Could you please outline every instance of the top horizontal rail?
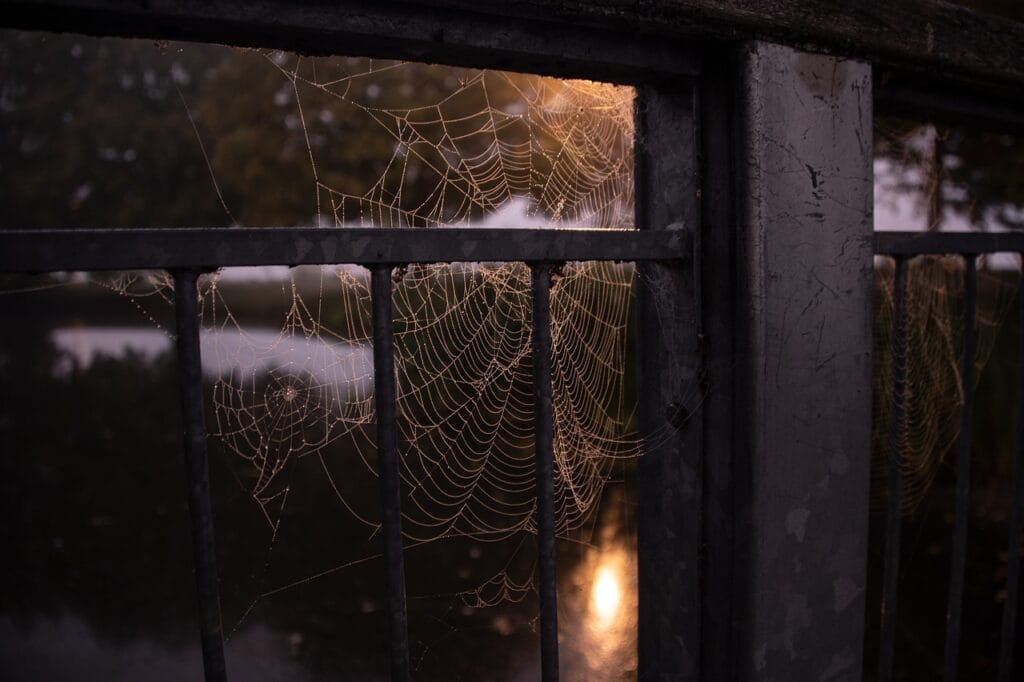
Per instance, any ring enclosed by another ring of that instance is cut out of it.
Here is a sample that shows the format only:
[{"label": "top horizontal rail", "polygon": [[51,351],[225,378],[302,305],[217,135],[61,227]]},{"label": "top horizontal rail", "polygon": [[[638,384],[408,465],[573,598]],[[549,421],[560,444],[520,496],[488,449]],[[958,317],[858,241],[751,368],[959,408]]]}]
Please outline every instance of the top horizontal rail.
[{"label": "top horizontal rail", "polygon": [[338,55],[407,60],[479,68],[491,68],[628,83],[698,75],[700,62],[694,45],[682,46],[670,36],[636,35],[617,26],[587,27],[572,21],[547,22],[543,13],[538,17],[498,16],[497,8],[470,4],[464,8],[440,8],[429,3],[355,0],[312,3],[295,0],[149,0],[143,3],[127,3],[122,0],[6,0],[7,11],[0,13],[0,26],[104,36],[208,42],[239,46],[284,49],[307,55]]},{"label": "top horizontal rail", "polygon": [[[233,0],[211,3],[201,0],[151,0],[131,3],[120,0],[8,0],[0,25],[129,37],[194,40],[290,49],[306,53],[336,53],[340,49],[360,55],[523,70],[575,69],[605,63],[667,71],[687,65],[678,46],[694,39],[727,41],[759,39],[816,49],[918,72],[940,71],[954,77],[1011,85],[1024,84],[1024,23],[991,16],[939,0],[852,3],[847,0],[805,0],[799,3],[774,0],[562,0],[404,0],[337,0],[328,4],[291,0]],[[579,39],[590,28],[604,33],[603,37]],[[650,59],[656,51],[670,60],[664,66]]]},{"label": "top horizontal rail", "polygon": [[918,74],[895,76],[884,70],[874,72],[873,100],[875,115],[906,117],[934,123],[941,123],[978,130],[1019,134],[1024,131],[1024,88],[1017,86],[1005,92],[999,92],[992,89],[977,91],[973,84],[964,82],[952,82],[935,77],[925,78]]},{"label": "top horizontal rail", "polygon": [[392,264],[452,262],[526,262],[612,260],[616,261],[679,260],[689,256],[690,244],[682,231],[636,230],[455,228],[151,228],[112,230],[34,230],[0,231],[0,272],[21,273],[146,269],[214,269],[219,267],[320,264]]},{"label": "top horizontal rail", "polygon": [[1003,232],[999,233],[985,232],[903,232],[875,231],[874,236],[874,250],[877,255],[903,255],[908,256],[932,254],[979,254],[1003,252],[1024,252],[1024,232]]},{"label": "top horizontal rail", "polygon": [[1024,23],[986,14],[942,0],[859,1],[839,0],[803,0],[799,2],[775,0],[632,0],[511,0],[429,0],[429,4],[474,9],[485,12],[553,21],[565,21],[577,25],[613,26],[624,32],[730,41],[756,39],[837,54],[891,67],[929,73],[938,68],[950,76],[1003,84],[1024,84]]}]

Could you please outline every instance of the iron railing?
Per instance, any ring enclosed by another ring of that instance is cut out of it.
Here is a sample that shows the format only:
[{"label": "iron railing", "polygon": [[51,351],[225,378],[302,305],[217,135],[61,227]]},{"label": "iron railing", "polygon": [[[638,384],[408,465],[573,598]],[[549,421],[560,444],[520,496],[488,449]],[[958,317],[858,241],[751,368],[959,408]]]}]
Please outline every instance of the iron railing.
[{"label": "iron railing", "polygon": [[681,261],[688,256],[688,243],[679,231],[540,229],[327,229],[172,228],[125,230],[0,231],[0,273],[36,273],[73,270],[165,269],[173,275],[175,285],[178,367],[184,435],[184,450],[200,616],[200,631],[206,681],[219,682],[227,680],[219,599],[209,478],[200,349],[197,278],[200,270],[223,266],[353,264],[368,266],[371,272],[375,396],[377,425],[377,446],[388,601],[391,679],[409,680],[410,665],[402,542],[396,392],[393,343],[392,268],[400,265],[431,262],[523,262],[531,267],[537,502],[538,589],[540,598],[541,668],[544,682],[557,681],[559,668],[556,604],[554,471],[550,317],[550,289],[553,264],[562,261]]},{"label": "iron railing", "polygon": [[[849,659],[844,675],[857,676],[864,609],[835,610],[830,593],[837,577],[860,587],[864,571],[854,561],[866,544],[866,529],[853,522],[866,505],[866,473],[856,459],[865,452],[866,411],[858,391],[870,384],[869,362],[830,363],[823,372],[802,363],[804,346],[795,332],[778,348],[772,335],[821,321],[827,342],[843,355],[863,355],[870,322],[859,304],[844,312],[804,294],[803,273],[817,266],[855,302],[866,301],[871,285],[867,238],[870,222],[870,97],[875,92],[876,111],[933,108],[932,90],[916,87],[909,100],[891,78],[874,78],[856,62],[828,58],[797,51],[765,50],[770,72],[750,56],[764,47],[735,41],[757,37],[827,48],[909,76],[916,85],[923,70],[941,74],[938,91],[958,93],[941,101],[971,102],[953,111],[1012,126],[1019,122],[1019,28],[922,0],[910,7],[879,3],[883,20],[820,1],[822,11],[721,9],[722,3],[446,3],[340,2],[329,8],[283,0],[254,3],[163,2],[136,6],[107,0],[17,0],[0,22],[7,26],[137,38],[199,40],[331,54],[339,52],[622,82],[638,86],[638,139],[637,206],[640,226],[659,228],[626,232],[570,230],[200,229],[0,232],[0,273],[151,268],[171,271],[177,281],[179,358],[190,494],[207,678],[225,679],[208,486],[195,306],[197,272],[222,266],[362,263],[373,271],[374,357],[389,604],[393,676],[402,680],[409,674],[395,452],[390,297],[390,266],[415,262],[517,261],[532,267],[538,470],[542,659],[546,680],[558,674],[554,575],[546,560],[553,537],[545,486],[550,484],[550,347],[546,343],[547,268],[554,262],[591,259],[671,263],[654,305],[640,306],[640,331],[657,323],[656,311],[670,321],[646,339],[640,378],[650,390],[639,398],[652,423],[687,414],[685,429],[640,466],[639,649],[640,679],[793,679]],[[821,448],[826,444],[848,455],[851,470],[834,478],[828,501],[812,504],[816,522],[782,546],[818,569],[814,573],[761,548],[778,540],[774,523],[810,488]],[[1024,252],[1021,235],[878,235],[875,250],[902,261],[897,298],[905,308],[906,262],[916,253]],[[765,404],[791,402],[801,409],[816,400],[848,409],[845,427],[788,426],[795,410],[762,411]],[[887,568],[887,638],[894,638],[900,519],[898,510],[890,519],[893,565]],[[774,637],[790,608],[811,609],[815,622],[784,650]],[[1024,507],[1024,449],[1016,457],[1012,538],[1019,544]],[[821,557],[834,553],[836,536],[848,538],[855,554],[844,570],[820,570]],[[1012,607],[1004,616],[1002,660],[1009,671],[1014,627]],[[859,147],[841,147],[807,135],[828,125],[834,140],[859,140]],[[1012,550],[1007,604],[1017,600],[1018,555]],[[774,98],[774,92],[801,92],[828,82],[811,97]],[[793,323],[787,309],[805,301],[810,314]],[[785,423],[776,433],[748,436],[770,421]],[[898,399],[892,428],[905,428],[906,416]],[[898,500],[901,471],[891,469],[893,498]],[[928,24],[928,34],[888,29]],[[796,246],[804,250],[799,267],[789,257]],[[808,168],[811,183],[789,182]],[[827,383],[842,371],[843,391]],[[962,578],[950,597],[962,602]],[[797,377],[780,389],[779,374]],[[986,96],[999,101],[977,110]],[[762,367],[775,367],[772,383]]]},{"label": "iron railing", "polygon": [[[969,507],[972,423],[975,399],[975,376],[977,289],[977,256],[991,253],[1014,252],[1024,257],[1024,233],[915,232],[877,232],[874,237],[876,254],[894,257],[895,262],[894,283],[894,314],[891,341],[893,384],[886,485],[887,499],[878,676],[880,682],[892,679],[895,649],[898,583],[900,564],[903,494],[901,443],[907,432],[907,317],[908,263],[918,255],[958,255],[964,262],[963,341],[959,390],[963,398],[956,464],[955,501],[949,587],[947,602],[943,678],[947,682],[957,679],[962,622]],[[1020,576],[1020,549],[1024,524],[1024,333],[1019,338],[1018,430],[1011,487],[1012,500],[1005,602],[1001,627],[998,675],[999,682],[1010,682],[1013,670],[1017,604]],[[1019,329],[1024,332],[1024,293],[1024,289],[1018,291]]]}]

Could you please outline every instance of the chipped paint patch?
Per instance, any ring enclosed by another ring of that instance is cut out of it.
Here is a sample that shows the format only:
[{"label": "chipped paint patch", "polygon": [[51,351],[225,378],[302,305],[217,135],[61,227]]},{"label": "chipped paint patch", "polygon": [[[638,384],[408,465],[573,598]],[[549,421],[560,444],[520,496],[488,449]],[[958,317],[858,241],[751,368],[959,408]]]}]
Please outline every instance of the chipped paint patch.
[{"label": "chipped paint patch", "polygon": [[838,654],[834,654],[829,665],[822,673],[818,679],[824,681],[835,678],[852,665],[854,661],[853,656],[845,656]]},{"label": "chipped paint patch", "polygon": [[863,590],[857,584],[845,577],[841,577],[833,580],[834,602],[834,608],[836,612],[843,612],[858,596]]},{"label": "chipped paint patch", "polygon": [[803,543],[806,530],[806,523],[810,515],[810,510],[803,508],[799,508],[789,511],[786,517],[786,530],[787,534],[795,536],[798,542]]}]

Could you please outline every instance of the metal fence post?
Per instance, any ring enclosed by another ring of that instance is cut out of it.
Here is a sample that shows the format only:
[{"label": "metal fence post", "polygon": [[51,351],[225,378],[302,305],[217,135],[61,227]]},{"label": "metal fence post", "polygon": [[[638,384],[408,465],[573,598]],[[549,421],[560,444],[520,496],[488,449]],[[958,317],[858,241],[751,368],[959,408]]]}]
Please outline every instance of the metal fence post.
[{"label": "metal fence post", "polygon": [[892,676],[895,646],[903,514],[903,448],[905,440],[907,415],[905,406],[907,377],[907,315],[906,311],[908,256],[895,256],[893,296],[894,306],[891,347],[893,387],[887,468],[887,496],[884,567],[881,609],[881,620],[879,640],[878,682],[888,682]]},{"label": "metal fence post", "polygon": [[872,217],[873,200],[871,67],[866,63],[803,52],[774,44],[751,43],[743,49],[738,125],[741,133],[738,314],[737,360],[740,379],[736,417],[736,507],[738,647],[735,653],[739,680],[861,680],[868,519],[871,415],[871,304],[873,288]]},{"label": "metal fence post", "polygon": [[209,493],[209,472],[206,439],[199,330],[197,279],[196,271],[176,271],[174,275],[177,330],[178,371],[181,395],[181,410],[184,432],[184,451],[188,489],[188,505],[191,519],[194,559],[200,611],[201,639],[206,682],[224,682],[226,674],[216,561],[212,509]]},{"label": "metal fence post", "polygon": [[397,392],[394,359],[393,336],[392,269],[389,265],[376,265],[371,269],[374,370],[374,388],[377,428],[377,461],[381,490],[382,516],[381,530],[383,538],[388,600],[390,667],[392,682],[405,682],[410,676],[406,593],[401,524],[401,484],[396,422],[397,416]]},{"label": "metal fence post", "polygon": [[[700,676],[701,604],[700,569],[702,501],[701,465],[702,445],[699,273],[693,257],[680,263],[646,262],[638,266],[638,376],[641,433],[647,442],[638,467],[638,505],[639,679],[697,680]],[[698,155],[699,144],[694,83],[684,82],[671,86],[643,86],[638,88],[636,104],[636,222],[641,231],[673,231],[692,241],[699,232],[700,217]]]},{"label": "metal fence post", "polygon": [[543,682],[558,682],[559,673],[556,573],[556,533],[554,486],[554,422],[552,388],[552,346],[550,324],[550,296],[552,265],[545,263],[531,264],[532,316],[532,352],[534,368],[535,433],[537,507],[538,587],[540,607],[541,667]]}]

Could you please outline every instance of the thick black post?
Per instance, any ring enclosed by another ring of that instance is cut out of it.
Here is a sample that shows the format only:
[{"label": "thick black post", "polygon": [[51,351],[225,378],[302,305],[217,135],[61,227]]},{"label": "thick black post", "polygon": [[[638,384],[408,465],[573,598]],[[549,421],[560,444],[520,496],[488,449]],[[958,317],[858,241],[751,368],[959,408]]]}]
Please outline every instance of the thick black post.
[{"label": "thick black post", "polygon": [[[642,680],[699,680],[701,655],[702,421],[700,278],[696,257],[679,262],[645,262],[638,266],[638,380],[640,431],[646,443],[638,464],[638,677]],[[685,81],[663,86],[639,86],[636,97],[636,217],[638,230],[674,232],[697,246],[700,225],[699,138],[695,83]]]},{"label": "thick black post", "polygon": [[907,329],[906,306],[908,257],[898,255],[895,260],[893,327],[891,333],[891,347],[893,390],[888,458],[887,487],[887,507],[883,588],[881,617],[878,682],[887,682],[891,679],[894,657],[902,524],[902,452],[906,429],[906,413],[905,409],[907,354]]},{"label": "thick black post", "polygon": [[[1021,544],[1024,527],[1024,284],[1018,289],[1018,395],[1018,433],[1012,479],[1012,506],[1008,558],[1006,596],[1003,611],[999,661],[999,682],[1010,682],[1014,666],[1014,650],[1019,592]],[[1024,262],[1024,252],[1020,255]]]},{"label": "thick black post", "polygon": [[389,605],[391,676],[394,682],[403,682],[409,679],[409,658],[405,582],[402,544],[399,465],[397,447],[396,412],[396,387],[393,350],[392,285],[392,267],[388,265],[375,265],[372,269],[372,291],[374,350],[374,387],[377,421],[377,448],[382,507],[382,525]]},{"label": "thick black post", "polygon": [[209,492],[209,475],[204,412],[198,310],[197,271],[179,271],[174,273],[176,312],[178,367],[181,398],[181,409],[184,431],[184,450],[193,543],[194,560],[200,611],[201,640],[206,682],[223,682],[226,678],[222,625],[219,601],[212,509]]},{"label": "thick black post", "polygon": [[704,536],[702,545],[704,560],[702,587],[702,680],[732,680],[735,668],[734,567],[736,549],[734,531],[736,507],[734,469],[737,438],[735,426],[736,390],[735,322],[736,283],[735,138],[735,90],[737,86],[737,62],[734,49],[724,49],[709,56],[705,64],[707,75],[701,80],[700,103],[701,156],[702,160],[700,283],[703,294],[702,313],[704,362],[703,427],[704,436],[703,487]]},{"label": "thick black post", "polygon": [[540,604],[541,668],[543,682],[556,682],[559,674],[554,507],[554,426],[551,371],[552,353],[550,326],[550,285],[552,269],[549,263],[531,265],[532,293],[532,349],[534,368],[535,431],[537,506],[538,579]]},{"label": "thick black post", "polygon": [[737,173],[740,214],[737,223],[737,399],[735,481],[736,594],[734,600],[737,635],[734,682],[773,680],[861,680],[870,488],[873,270],[872,86],[871,64],[758,42],[744,46],[737,109],[742,137]]},{"label": "thick black post", "polygon": [[976,340],[976,304],[977,292],[976,259],[973,254],[964,254],[964,280],[963,345],[961,388],[964,402],[961,412],[961,423],[958,453],[953,543],[952,550],[945,647],[944,682],[951,682],[957,678],[966,554],[971,458],[971,427],[973,415],[974,391],[974,372]]}]

